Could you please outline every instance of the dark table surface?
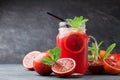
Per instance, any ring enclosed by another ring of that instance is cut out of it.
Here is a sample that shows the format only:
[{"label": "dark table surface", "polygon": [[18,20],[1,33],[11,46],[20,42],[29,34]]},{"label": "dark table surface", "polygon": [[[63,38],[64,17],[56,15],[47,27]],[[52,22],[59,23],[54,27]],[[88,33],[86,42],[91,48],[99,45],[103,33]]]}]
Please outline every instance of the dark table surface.
[{"label": "dark table surface", "polygon": [[87,74],[87,75],[76,77],[76,76],[68,78],[60,78],[53,75],[49,76],[42,76],[38,75],[35,71],[29,71],[24,68],[21,64],[0,64],[0,80],[120,80],[120,75],[91,75]]}]

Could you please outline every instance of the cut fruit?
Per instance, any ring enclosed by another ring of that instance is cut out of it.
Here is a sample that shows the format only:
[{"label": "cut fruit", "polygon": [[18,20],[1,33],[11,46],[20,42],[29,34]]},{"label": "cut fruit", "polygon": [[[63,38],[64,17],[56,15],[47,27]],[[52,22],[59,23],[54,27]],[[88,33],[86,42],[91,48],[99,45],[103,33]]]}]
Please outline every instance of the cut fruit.
[{"label": "cut fruit", "polygon": [[83,46],[83,42],[84,44],[83,39],[83,34],[77,33],[79,32],[76,32],[72,33],[66,37],[68,38],[65,39],[65,41],[64,45],[66,49],[70,52],[74,53],[78,53],[82,51],[84,47]]},{"label": "cut fruit", "polygon": [[115,53],[113,54],[112,54],[108,57],[111,59],[113,59],[120,62],[120,53]]},{"label": "cut fruit", "polygon": [[38,51],[32,51],[28,53],[28,55],[27,53],[23,59],[23,66],[28,69],[30,70],[34,70],[33,63],[34,58],[41,53]]},{"label": "cut fruit", "polygon": [[[89,65],[88,69],[90,73],[95,74],[99,74],[103,73],[104,70],[103,63],[101,60],[98,60],[95,64],[91,65]],[[89,61],[89,64],[93,63],[93,61]]]},{"label": "cut fruit", "polygon": [[103,60],[105,72],[109,74],[120,74],[120,60],[118,61],[117,61],[114,59],[107,58]]},{"label": "cut fruit", "polygon": [[49,55],[49,51],[45,51],[47,52],[41,52],[41,54],[40,54],[33,60],[33,64],[35,71],[39,74],[43,76],[47,76],[51,74],[52,73],[51,66],[49,65],[44,64],[42,61],[44,58],[49,58],[50,56]]},{"label": "cut fruit", "polygon": [[71,76],[74,71],[75,67],[76,67],[76,63],[74,59],[70,58],[60,58],[62,59],[58,59],[54,65],[52,65],[52,70],[55,74],[56,75],[59,77],[66,77]]}]

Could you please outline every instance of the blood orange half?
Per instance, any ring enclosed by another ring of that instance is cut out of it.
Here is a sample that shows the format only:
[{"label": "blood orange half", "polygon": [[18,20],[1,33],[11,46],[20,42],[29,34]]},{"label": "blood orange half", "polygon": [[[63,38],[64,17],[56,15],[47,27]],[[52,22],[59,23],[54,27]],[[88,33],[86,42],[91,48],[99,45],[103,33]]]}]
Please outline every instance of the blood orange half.
[{"label": "blood orange half", "polygon": [[107,58],[103,60],[105,72],[109,74],[120,74],[120,61],[117,61],[113,59]]},{"label": "blood orange half", "polygon": [[67,50],[72,53],[78,53],[82,51],[84,47],[83,46],[83,42],[84,44],[83,39],[83,34],[82,34],[75,32],[73,33],[72,33],[66,37],[64,45],[66,49]]},{"label": "blood orange half", "polygon": [[28,53],[28,55],[27,53],[23,59],[23,66],[28,69],[30,70],[34,70],[33,63],[34,58],[39,54],[41,53],[38,51],[32,51]]},{"label": "blood orange half", "polygon": [[62,59],[58,59],[54,65],[52,65],[52,70],[55,74],[56,75],[60,77],[67,77],[71,75],[72,75],[72,74],[74,71],[76,64],[75,60],[74,60],[71,58],[60,58]]}]

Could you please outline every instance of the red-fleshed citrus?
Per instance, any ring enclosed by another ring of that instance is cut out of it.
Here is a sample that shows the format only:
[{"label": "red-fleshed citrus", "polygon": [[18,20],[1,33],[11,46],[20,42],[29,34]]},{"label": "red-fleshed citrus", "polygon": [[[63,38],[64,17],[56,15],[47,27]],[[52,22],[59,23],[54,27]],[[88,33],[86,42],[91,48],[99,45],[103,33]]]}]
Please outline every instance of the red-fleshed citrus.
[{"label": "red-fleshed citrus", "polygon": [[112,56],[103,60],[105,72],[109,74],[120,74],[120,54],[113,54]]},{"label": "red-fleshed citrus", "polygon": [[34,68],[37,73],[44,76],[50,75],[52,73],[51,66],[47,65],[42,62],[43,59],[49,57],[47,58],[51,57],[49,55],[49,51],[45,51],[47,52],[43,52],[36,57],[33,62]]},{"label": "red-fleshed citrus", "polygon": [[75,60],[71,58],[60,58],[62,59],[58,59],[54,65],[52,65],[52,70],[55,74],[56,75],[59,77],[66,77],[71,76],[74,71],[76,64]]},{"label": "red-fleshed citrus", "polygon": [[33,59],[39,54],[41,53],[38,51],[32,51],[30,52],[24,56],[23,61],[23,66],[28,69],[30,70],[34,70],[33,63]]}]

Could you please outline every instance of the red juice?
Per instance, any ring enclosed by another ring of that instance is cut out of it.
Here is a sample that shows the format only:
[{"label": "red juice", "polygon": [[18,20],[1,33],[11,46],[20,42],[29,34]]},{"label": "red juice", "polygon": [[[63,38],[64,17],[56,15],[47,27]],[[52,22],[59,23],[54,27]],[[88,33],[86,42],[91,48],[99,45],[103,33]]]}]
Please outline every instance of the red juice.
[{"label": "red juice", "polygon": [[58,47],[60,48],[62,52],[61,57],[62,58],[73,58],[76,62],[76,64],[75,73],[84,74],[85,74],[88,68],[88,37],[84,30],[73,28],[59,28],[59,35],[58,33],[56,41],[57,47]]}]

